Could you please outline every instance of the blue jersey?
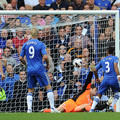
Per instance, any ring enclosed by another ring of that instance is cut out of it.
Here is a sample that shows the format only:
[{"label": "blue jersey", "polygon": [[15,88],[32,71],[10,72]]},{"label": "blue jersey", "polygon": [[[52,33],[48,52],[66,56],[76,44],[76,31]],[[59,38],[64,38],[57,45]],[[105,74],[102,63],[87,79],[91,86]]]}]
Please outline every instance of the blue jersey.
[{"label": "blue jersey", "polygon": [[94,4],[99,7],[100,7],[100,9],[112,10],[111,9],[111,2],[108,0],[95,0],[95,3]]},{"label": "blue jersey", "polygon": [[27,72],[30,74],[37,74],[41,72],[44,72],[45,70],[43,65],[42,60],[43,55],[47,55],[46,50],[46,46],[44,45],[45,44],[36,39],[32,39],[30,40],[25,43],[24,44],[22,48],[22,50],[20,56],[23,57],[26,55],[27,65]]},{"label": "blue jersey", "polygon": [[118,63],[118,57],[110,55],[101,60],[97,66],[96,65],[96,69],[98,69],[102,67],[104,74],[104,76],[117,76],[117,75],[114,68],[114,63]]}]

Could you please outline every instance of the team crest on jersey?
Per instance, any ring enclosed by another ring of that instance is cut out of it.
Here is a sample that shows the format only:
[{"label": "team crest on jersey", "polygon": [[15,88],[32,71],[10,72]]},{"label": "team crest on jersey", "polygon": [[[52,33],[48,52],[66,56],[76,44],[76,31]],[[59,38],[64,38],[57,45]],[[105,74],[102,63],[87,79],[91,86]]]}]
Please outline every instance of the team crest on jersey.
[{"label": "team crest on jersey", "polygon": [[28,20],[25,21],[28,22]]},{"label": "team crest on jersey", "polygon": [[108,4],[106,4],[104,5],[108,6]]},{"label": "team crest on jersey", "polygon": [[100,5],[100,3],[97,4]]}]

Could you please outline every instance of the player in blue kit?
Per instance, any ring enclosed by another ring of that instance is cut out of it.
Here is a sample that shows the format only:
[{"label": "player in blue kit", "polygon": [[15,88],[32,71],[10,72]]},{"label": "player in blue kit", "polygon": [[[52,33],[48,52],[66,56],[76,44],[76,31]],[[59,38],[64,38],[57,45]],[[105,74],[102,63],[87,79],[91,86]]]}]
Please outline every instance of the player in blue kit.
[{"label": "player in blue kit", "polygon": [[[51,112],[55,113],[59,113],[59,111],[57,111],[57,110],[54,106],[54,97],[50,83],[50,81],[48,75],[46,73],[45,69],[43,65],[44,60],[45,61],[47,65],[46,67],[50,66],[49,65],[48,56],[47,58],[46,48],[44,44],[37,39],[38,35],[38,30],[36,28],[32,28],[31,31],[31,33],[32,39],[31,39],[25,43],[24,44],[22,48],[21,55],[20,53],[20,58],[19,58],[22,63],[26,65],[26,63],[27,63],[27,71],[28,85],[27,103],[28,109],[27,113],[31,113],[32,111],[32,103],[34,88],[35,87],[37,82],[39,83],[41,87],[44,86],[45,86],[45,87],[47,91],[47,95],[50,105],[50,106],[52,110]],[[25,63],[24,56],[26,56],[26,61],[28,62],[26,62]]]},{"label": "player in blue kit", "polygon": [[93,112],[94,110],[94,109],[98,103],[102,95],[107,91],[109,87],[111,87],[114,93],[115,93],[113,101],[109,109],[109,111],[114,111],[114,106],[119,98],[120,95],[119,90],[120,90],[118,82],[117,75],[119,75],[118,64],[118,57],[112,55],[114,51],[114,48],[110,47],[107,50],[107,57],[103,58],[98,64],[96,67],[95,72],[96,82],[100,83],[98,82],[100,82],[98,77],[97,70],[101,68],[102,68],[104,72],[104,78],[100,85],[99,91],[97,96],[95,98],[92,105],[90,112]]}]

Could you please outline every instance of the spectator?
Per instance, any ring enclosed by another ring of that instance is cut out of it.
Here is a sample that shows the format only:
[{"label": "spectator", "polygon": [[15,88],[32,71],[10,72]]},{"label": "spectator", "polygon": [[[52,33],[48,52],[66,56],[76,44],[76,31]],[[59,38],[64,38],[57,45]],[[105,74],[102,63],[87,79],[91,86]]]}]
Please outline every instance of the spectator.
[{"label": "spectator", "polygon": [[5,79],[5,75],[4,75],[2,63],[1,58],[0,59],[0,81]]},{"label": "spectator", "polygon": [[113,5],[119,8],[120,6],[120,0],[116,0]]},{"label": "spectator", "polygon": [[12,32],[15,32],[15,16],[13,15],[14,16],[9,15],[11,16],[2,16],[5,17],[6,24],[5,25],[3,28],[7,29],[11,29]]},{"label": "spectator", "polygon": [[17,49],[16,52],[18,53],[14,53],[12,56],[16,61],[17,64],[20,64],[20,62],[19,58],[22,48],[21,44]]},{"label": "spectator", "polygon": [[67,14],[61,14],[60,17],[58,24],[62,24],[67,22],[65,21],[69,18]]},{"label": "spectator", "polygon": [[3,50],[3,53],[2,58],[8,62],[5,62],[4,65],[5,67],[10,64],[11,65],[14,67],[16,65],[16,61],[11,55],[11,49],[9,47],[5,47]]},{"label": "spectator", "polygon": [[[52,14],[50,15],[52,20],[51,24],[54,25],[55,25],[59,22],[59,18],[56,16]],[[51,10],[55,10],[52,8],[48,9]]]},{"label": "spectator", "polygon": [[[20,15],[16,18],[20,19],[22,25],[29,25],[30,23],[30,18],[28,16],[24,15]],[[21,10],[25,10],[27,9],[23,6],[22,6],[18,9]]]},{"label": "spectator", "polygon": [[[83,86],[87,78],[88,72],[89,74],[88,64],[87,60],[84,58],[82,58],[82,67],[78,69],[78,67],[76,70],[76,67],[74,72],[73,73],[75,77],[77,75],[76,79],[77,77],[77,81],[81,82]],[[76,74],[76,72],[77,72],[77,73]]]},{"label": "spectator", "polygon": [[15,26],[16,28],[21,27],[21,23],[20,19],[16,18],[15,22]]},{"label": "spectator", "polygon": [[83,29],[81,25],[77,25],[79,26],[76,26],[75,31],[75,35],[71,37],[69,45],[74,46],[74,43],[77,38],[81,39],[82,40],[82,44],[83,48],[86,47],[90,48],[92,46],[92,42],[90,40],[87,36],[83,35],[82,34]]},{"label": "spectator", "polygon": [[46,50],[49,62],[49,68],[47,72],[53,73],[54,71],[54,64],[52,59],[51,54],[50,48],[46,48]]},{"label": "spectator", "polygon": [[38,29],[44,29],[42,27],[37,24],[37,19],[36,15],[32,15],[31,18],[31,23],[27,26],[31,28],[36,27]]},{"label": "spectator", "polygon": [[98,41],[98,55],[99,61],[102,56],[106,56],[106,50],[107,46],[105,38],[105,33],[100,33],[100,35]]},{"label": "spectator", "polygon": [[12,38],[12,40],[14,44],[16,49],[21,45],[22,45],[26,42],[29,41],[25,38],[24,37],[23,30],[24,29],[20,28],[18,30],[17,28],[16,35],[17,33],[16,37]]},{"label": "spectator", "polygon": [[70,4],[69,3],[68,10],[73,10],[73,6]]},{"label": "spectator", "polygon": [[65,31],[64,27],[60,27],[58,31],[59,31],[58,34],[58,36],[54,39],[55,47],[55,48],[59,48],[60,45],[65,45],[63,46],[68,47],[68,44],[70,40],[69,38],[66,39],[65,35]]},{"label": "spectator", "polygon": [[113,18],[109,18],[108,21],[108,26],[111,32],[113,32],[115,30],[115,26],[114,19]]},{"label": "spectator", "polygon": [[39,30],[38,36],[38,40],[43,42],[44,40],[44,34],[43,30]]},{"label": "spectator", "polygon": [[10,99],[14,98],[13,97],[13,90],[14,84],[19,78],[19,76],[15,74],[14,74],[12,65],[8,64],[10,65],[7,65],[6,70],[7,74],[6,79],[2,82],[2,86],[5,91],[7,100]]},{"label": "spectator", "polygon": [[86,1],[89,6],[90,6],[90,10],[100,10],[100,8],[98,6],[94,5],[95,0],[88,0]]},{"label": "spectator", "polygon": [[25,6],[25,5],[24,1],[26,0],[17,0],[17,6],[19,11],[20,7]]},{"label": "spectator", "polygon": [[88,64],[91,63],[92,60],[94,60],[94,56],[91,55],[90,57],[90,53],[88,48],[87,48],[83,48],[82,54],[83,56],[81,57],[85,58],[86,61],[87,59]]},{"label": "spectator", "polygon": [[74,10],[83,10],[85,2],[84,4],[82,0],[75,0],[75,2],[72,2],[71,5],[72,5]]},{"label": "spectator", "polygon": [[24,37],[29,40],[31,39],[31,37],[30,30],[28,28],[25,32]]},{"label": "spectator", "polygon": [[25,9],[28,10],[33,10],[33,7],[39,4],[39,0],[33,0],[35,1],[31,0],[24,0],[25,5]]},{"label": "spectator", "polygon": [[60,102],[61,103],[65,100],[69,98],[69,95],[67,94],[68,90],[67,87],[68,85],[64,82],[66,81],[61,81],[59,86],[58,87],[57,94],[58,92],[58,99]]},{"label": "spectator", "polygon": [[37,17],[37,22],[39,26],[44,26],[45,25],[45,21],[42,17],[42,15],[36,15]]},{"label": "spectator", "polygon": [[63,45],[62,45],[58,48],[58,52],[53,56],[54,60],[54,64],[56,67],[59,63],[60,64],[61,61],[65,59],[64,58],[66,53],[66,47]]},{"label": "spectator", "polygon": [[82,40],[78,38],[77,38],[75,42],[75,43],[74,47],[70,48],[67,52],[67,54],[71,54],[72,58],[73,61],[75,58],[81,58],[82,56]]},{"label": "spectator", "polygon": [[112,32],[110,28],[108,27],[106,28],[105,29],[105,38],[107,42],[109,42],[111,37]]},{"label": "spectator", "polygon": [[11,54],[14,54],[16,51],[15,47],[11,39],[8,39],[6,42],[6,47],[9,47],[11,50]]},{"label": "spectator", "polygon": [[50,15],[47,15],[45,18],[46,25],[51,25],[52,19]]},{"label": "spectator", "polygon": [[[19,74],[19,73],[21,70],[26,71],[27,69],[25,65],[20,62],[20,63],[15,66],[14,67],[14,72],[15,74]],[[25,58],[24,57],[24,59],[25,59]]]},{"label": "spectator", "polygon": [[114,4],[111,8],[111,10],[117,10],[117,6],[115,5]]},{"label": "spectator", "polygon": [[112,10],[111,9],[111,2],[108,0],[95,0],[95,3],[94,4],[99,7],[100,7],[100,9]]},{"label": "spectator", "polygon": [[8,4],[6,0],[1,0],[0,3],[0,7],[3,9],[5,9],[6,5]]},{"label": "spectator", "polygon": [[65,33],[66,39],[71,37],[71,25],[66,25],[65,28]]},{"label": "spectator", "polygon": [[66,61],[61,61],[60,63],[56,68],[54,74],[54,79],[56,83],[61,83],[59,82],[64,81],[63,74],[63,73],[65,70],[64,66],[65,62]]},{"label": "spectator", "polygon": [[67,11],[68,7],[68,3],[64,2],[66,1],[60,0],[56,0],[56,2],[51,3],[50,8],[54,8],[52,9],[57,10],[57,9],[61,10],[61,8],[65,8]]},{"label": "spectator", "polygon": [[17,4],[17,0],[11,0],[10,4],[12,5],[13,9],[14,10],[18,10]]},{"label": "spectator", "polygon": [[85,4],[83,10],[91,10],[89,4]]},{"label": "spectator", "polygon": [[5,24],[6,23],[1,20],[2,16],[0,14],[0,32],[3,27],[4,27]]},{"label": "spectator", "polygon": [[65,54],[64,60],[66,61],[64,62],[72,62],[71,57],[71,55],[69,54]]},{"label": "spectator", "polygon": [[13,8],[11,4],[7,4],[5,8],[5,10],[13,10]]},{"label": "spectator", "polygon": [[49,8],[49,7],[45,5],[46,0],[39,0],[39,4],[33,7],[33,10],[48,10]]},{"label": "spectator", "polygon": [[43,43],[45,43],[45,45],[51,49],[51,52],[53,55],[54,51],[54,45],[55,47],[54,40],[54,34],[53,30],[50,26],[48,27],[44,27],[44,39]]},{"label": "spectator", "polygon": [[26,101],[27,87],[27,82],[26,78],[27,76],[25,71],[23,70],[22,69],[19,73],[20,80],[19,78],[19,80],[15,82],[13,92],[13,100],[12,101],[14,105],[14,110],[17,112],[25,112],[27,109],[27,101],[26,103],[27,99]]},{"label": "spectator", "polygon": [[4,48],[6,46],[6,42],[8,38],[8,31],[4,29],[3,28],[1,32],[0,43],[0,48]]},{"label": "spectator", "polygon": [[56,1],[57,0],[46,0],[45,5],[50,6],[51,4],[52,3]]}]

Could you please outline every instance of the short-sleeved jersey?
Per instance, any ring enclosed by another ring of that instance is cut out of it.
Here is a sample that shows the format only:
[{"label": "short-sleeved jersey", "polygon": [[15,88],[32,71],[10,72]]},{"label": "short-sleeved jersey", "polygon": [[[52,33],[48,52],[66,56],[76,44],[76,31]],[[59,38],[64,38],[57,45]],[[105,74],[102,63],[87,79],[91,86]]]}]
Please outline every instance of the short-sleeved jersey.
[{"label": "short-sleeved jersey", "polygon": [[114,63],[118,63],[118,57],[110,55],[106,57],[100,61],[96,67],[97,70],[102,67],[104,74],[104,76],[117,76],[117,75],[114,68]]},{"label": "short-sleeved jersey", "polygon": [[23,57],[26,55],[27,65],[27,72],[33,74],[31,73],[36,74],[37,74],[41,72],[44,72],[45,71],[42,61],[43,54],[44,55],[48,54],[46,52],[46,47],[43,43],[36,39],[32,39],[30,40],[25,43],[24,44],[22,48],[22,50],[20,56]]}]

